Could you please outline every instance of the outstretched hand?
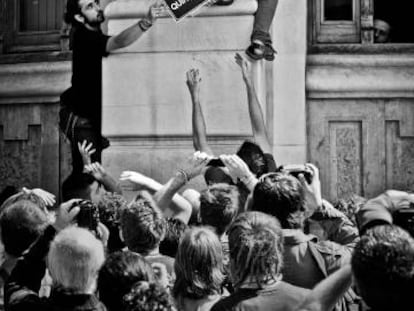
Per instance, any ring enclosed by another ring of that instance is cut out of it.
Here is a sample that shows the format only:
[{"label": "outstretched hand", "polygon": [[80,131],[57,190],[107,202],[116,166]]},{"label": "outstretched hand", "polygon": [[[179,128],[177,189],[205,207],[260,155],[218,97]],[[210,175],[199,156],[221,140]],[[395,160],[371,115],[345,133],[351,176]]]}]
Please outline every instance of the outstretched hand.
[{"label": "outstretched hand", "polygon": [[187,70],[186,76],[187,78],[186,83],[188,87],[191,94],[198,94],[200,90],[201,78],[198,69],[193,68],[188,71]]},{"label": "outstretched hand", "polygon": [[154,23],[157,18],[160,17],[159,12],[162,7],[165,6],[164,2],[160,0],[154,0],[156,1],[152,1],[152,3],[149,8],[146,18],[151,24]]},{"label": "outstretched hand", "polygon": [[241,180],[252,177],[254,177],[252,173],[247,165],[238,155],[234,154],[232,155],[221,155],[220,158],[225,165],[228,170],[230,175],[235,183],[236,183],[238,179]]},{"label": "outstretched hand", "polygon": [[236,52],[235,57],[235,61],[239,66],[241,69],[243,78],[245,81],[251,79],[252,70],[251,63],[240,54]]},{"label": "outstretched hand", "polygon": [[84,170],[85,168],[86,173],[90,174],[98,181],[102,181],[104,180],[106,176],[106,172],[102,165],[98,162],[95,162],[88,165],[85,165]]},{"label": "outstretched hand", "polygon": [[82,143],[78,142],[78,148],[81,155],[82,159],[84,165],[88,165],[91,164],[91,155],[96,152],[96,149],[93,149],[93,143],[88,143],[85,139]]},{"label": "outstretched hand", "polygon": [[212,159],[212,156],[211,156],[204,152],[196,151],[190,159],[185,168],[180,171],[182,171],[186,174],[189,180],[201,174],[203,170],[207,167],[208,162]]}]

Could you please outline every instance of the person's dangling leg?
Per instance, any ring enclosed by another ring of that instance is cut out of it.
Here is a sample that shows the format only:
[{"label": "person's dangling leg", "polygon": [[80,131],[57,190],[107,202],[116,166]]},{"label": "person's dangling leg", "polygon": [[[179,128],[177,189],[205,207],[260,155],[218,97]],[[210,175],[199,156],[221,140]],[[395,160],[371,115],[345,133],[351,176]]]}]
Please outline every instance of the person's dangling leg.
[{"label": "person's dangling leg", "polygon": [[273,20],[278,3],[278,0],[258,0],[258,8],[255,15],[252,35],[251,36],[251,44],[246,51],[246,54],[254,60],[258,60],[264,58],[267,60],[271,61],[274,59],[274,55],[275,51],[272,46],[272,43],[269,31]]}]

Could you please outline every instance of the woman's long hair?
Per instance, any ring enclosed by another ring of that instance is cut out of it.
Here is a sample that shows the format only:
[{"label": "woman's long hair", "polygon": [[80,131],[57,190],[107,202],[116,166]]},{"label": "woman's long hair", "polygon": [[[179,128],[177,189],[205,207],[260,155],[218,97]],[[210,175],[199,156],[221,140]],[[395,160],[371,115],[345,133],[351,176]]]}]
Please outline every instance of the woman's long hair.
[{"label": "woman's long hair", "polygon": [[218,237],[213,231],[205,227],[196,227],[186,231],[179,245],[175,261],[175,269],[176,279],[173,290],[173,295],[178,302],[182,298],[201,299],[211,295],[221,293],[221,287],[224,280],[223,267],[223,255],[222,246]]}]

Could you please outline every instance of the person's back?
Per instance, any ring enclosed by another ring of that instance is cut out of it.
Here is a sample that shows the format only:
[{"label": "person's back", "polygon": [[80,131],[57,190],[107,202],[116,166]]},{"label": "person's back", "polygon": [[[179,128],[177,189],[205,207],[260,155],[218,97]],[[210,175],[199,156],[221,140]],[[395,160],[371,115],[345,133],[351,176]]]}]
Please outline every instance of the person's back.
[{"label": "person's back", "polygon": [[268,214],[273,215],[280,221],[283,229],[284,241],[284,266],[282,271],[284,280],[294,285],[311,289],[328,275],[339,268],[344,263],[350,260],[351,254],[351,249],[345,246],[329,241],[318,241],[317,237],[310,234],[305,234],[304,231],[305,222],[310,213],[307,208],[304,189],[300,181],[291,175],[282,173],[269,174],[258,183],[254,191],[253,200],[253,209],[262,211]]},{"label": "person's back", "polygon": [[212,307],[212,311],[227,310],[256,310],[265,311],[294,310],[303,300],[309,290],[294,286],[283,281],[281,271],[283,264],[283,237],[280,225],[274,217],[257,212],[246,212],[237,217],[229,230],[229,237],[231,272],[235,292],[228,297],[224,298]]}]

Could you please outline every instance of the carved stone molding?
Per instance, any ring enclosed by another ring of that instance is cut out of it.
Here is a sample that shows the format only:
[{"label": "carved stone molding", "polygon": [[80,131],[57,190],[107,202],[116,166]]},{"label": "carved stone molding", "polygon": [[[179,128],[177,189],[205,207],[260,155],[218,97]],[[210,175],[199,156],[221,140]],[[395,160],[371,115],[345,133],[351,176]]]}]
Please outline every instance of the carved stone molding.
[{"label": "carved stone molding", "polygon": [[7,64],[0,65],[0,104],[25,103],[38,103],[57,102],[62,91],[70,85],[71,64],[67,61],[61,62],[51,62],[29,63]]},{"label": "carved stone molding", "polygon": [[410,54],[392,54],[360,55],[344,54],[326,54],[322,55],[309,55],[307,59],[307,71],[306,86],[308,98],[381,98],[414,97],[414,60],[414,55]]}]

